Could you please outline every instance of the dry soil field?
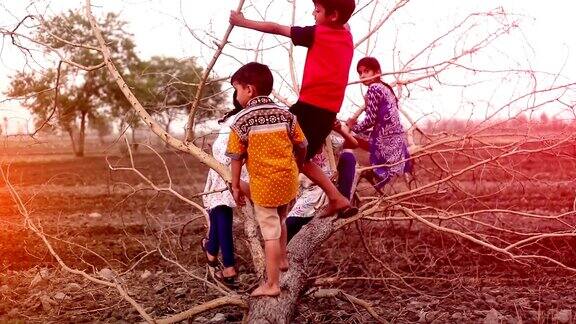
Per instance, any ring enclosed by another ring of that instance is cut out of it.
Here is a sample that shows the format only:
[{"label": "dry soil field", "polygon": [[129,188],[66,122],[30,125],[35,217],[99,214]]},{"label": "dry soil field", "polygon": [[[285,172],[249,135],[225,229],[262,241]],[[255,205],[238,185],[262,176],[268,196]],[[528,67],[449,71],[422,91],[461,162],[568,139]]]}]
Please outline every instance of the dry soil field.
[{"label": "dry soil field", "polygon": [[[114,165],[127,165],[129,160],[114,147],[106,153],[100,145],[82,158],[72,158],[63,144],[56,142],[37,144],[25,139],[8,139],[2,145],[3,169],[24,202],[34,224],[42,230],[65,264],[98,276],[105,269],[112,269],[131,295],[156,317],[170,315],[213,297],[213,293],[202,283],[159,255],[157,248],[164,252],[164,257],[176,260],[194,275],[205,277],[204,258],[198,244],[205,230],[203,218],[191,207],[170,194],[149,189],[143,180],[130,171],[110,171],[106,159]],[[393,323],[429,322],[446,323],[493,322],[572,322],[576,308],[575,275],[548,262],[514,261],[450,234],[435,231],[415,222],[378,222],[362,221],[337,233],[321,246],[311,262],[310,281],[325,287],[338,288],[370,302],[381,317]],[[63,270],[56,262],[38,236],[24,226],[23,218],[10,195],[4,182],[0,180],[0,322],[134,322],[142,320],[114,289],[99,286]],[[437,195],[427,195],[413,200],[418,203],[464,210],[492,208],[507,208],[545,214],[559,214],[573,210],[576,171],[571,147],[565,147],[560,155],[545,153],[512,158],[503,162],[518,171],[514,185],[501,187],[502,179],[509,175],[505,172],[478,170],[460,178],[455,185],[448,185]],[[317,299],[310,295],[302,297],[294,323],[365,323],[375,321],[366,311],[345,301],[331,298]],[[163,152],[175,189],[189,198],[202,190],[207,169],[191,157],[176,152]],[[576,239],[564,238],[541,240],[528,249],[533,252],[555,257],[570,266],[576,266]],[[136,167],[157,184],[166,186],[168,178],[159,158],[141,146],[135,157]],[[253,274],[241,224],[236,223],[241,293],[250,290],[257,281]],[[242,310],[230,307],[206,313],[192,322],[240,322]],[[518,222],[517,227],[541,231],[558,226],[558,222],[507,218],[502,223]],[[421,183],[429,182],[425,170],[435,166],[424,159],[417,167]],[[497,240],[513,240],[516,234],[499,234]],[[565,217],[562,226],[576,225],[573,217]],[[454,158],[452,165],[464,165],[470,161]],[[495,233],[484,227],[482,234],[488,239]],[[466,199],[466,192],[473,190],[476,198]],[[525,182],[520,174],[530,174]],[[487,220],[499,215],[485,215]]]}]

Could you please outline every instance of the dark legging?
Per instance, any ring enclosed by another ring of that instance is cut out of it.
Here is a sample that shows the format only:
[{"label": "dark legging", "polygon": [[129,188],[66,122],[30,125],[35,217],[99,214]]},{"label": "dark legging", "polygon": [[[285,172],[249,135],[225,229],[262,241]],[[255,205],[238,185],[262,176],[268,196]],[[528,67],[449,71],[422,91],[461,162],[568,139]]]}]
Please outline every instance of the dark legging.
[{"label": "dark legging", "polygon": [[[338,171],[338,189],[342,195],[350,199],[356,168],[356,160],[355,155],[351,152],[343,151],[340,156],[339,162],[337,167]],[[286,219],[287,235],[287,240],[290,241],[292,237],[298,233],[302,227],[311,221],[313,217],[289,217]]]},{"label": "dark legging", "polygon": [[222,259],[224,267],[231,267],[235,265],[233,236],[233,211],[231,207],[223,205],[221,205],[214,208],[209,211],[210,223],[209,236],[205,248],[210,255],[217,256],[220,248],[222,253]]},{"label": "dark legging", "polygon": [[299,232],[302,227],[312,220],[312,217],[289,217],[285,220],[287,231],[287,241],[289,242],[292,238],[295,235]]},{"label": "dark legging", "polygon": [[337,168],[338,172],[338,188],[341,194],[347,198],[351,200],[352,188],[355,176],[356,164],[356,158],[353,152],[343,151],[340,156]]}]

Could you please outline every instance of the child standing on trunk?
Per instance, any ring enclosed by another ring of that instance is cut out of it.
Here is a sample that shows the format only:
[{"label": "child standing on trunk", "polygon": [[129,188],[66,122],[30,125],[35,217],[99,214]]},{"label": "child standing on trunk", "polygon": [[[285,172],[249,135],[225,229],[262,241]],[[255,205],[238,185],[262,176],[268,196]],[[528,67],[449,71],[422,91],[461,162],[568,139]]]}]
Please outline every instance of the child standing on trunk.
[{"label": "child standing on trunk", "polygon": [[295,117],[287,110],[277,105],[269,98],[273,85],[272,73],[266,65],[254,62],[242,66],[232,77],[231,82],[237,93],[238,102],[245,108],[237,116],[232,126],[226,154],[232,159],[232,193],[235,200],[240,205],[245,204],[240,185],[241,166],[246,162],[249,176],[249,188],[254,207],[254,213],[265,242],[265,256],[267,280],[253,292],[251,296],[276,296],[280,294],[279,278],[280,272],[288,270],[288,264],[286,252],[287,236],[285,222],[289,204],[293,201],[298,191],[298,166],[303,160],[306,153],[306,139]]}]

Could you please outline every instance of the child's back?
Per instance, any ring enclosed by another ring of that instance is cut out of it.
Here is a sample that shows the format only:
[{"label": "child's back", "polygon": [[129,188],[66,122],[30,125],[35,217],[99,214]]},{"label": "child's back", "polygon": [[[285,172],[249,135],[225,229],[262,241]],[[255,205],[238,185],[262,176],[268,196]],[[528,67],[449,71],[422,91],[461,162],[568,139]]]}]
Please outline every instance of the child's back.
[{"label": "child's back", "polygon": [[254,203],[261,206],[270,207],[276,207],[289,203],[295,196],[298,189],[298,168],[294,157],[293,148],[294,143],[305,146],[305,140],[297,125],[296,118],[287,110],[276,105],[267,97],[257,97],[249,101],[245,109],[237,115],[235,122],[231,127],[233,132],[228,145],[228,153],[246,154],[247,158],[247,168],[250,175],[250,189]]},{"label": "child's back", "polygon": [[339,112],[341,105],[343,101],[353,55],[353,44],[351,32],[344,28],[338,28],[321,25],[304,27],[291,27],[291,37],[295,45],[308,47],[299,101],[333,112]]}]

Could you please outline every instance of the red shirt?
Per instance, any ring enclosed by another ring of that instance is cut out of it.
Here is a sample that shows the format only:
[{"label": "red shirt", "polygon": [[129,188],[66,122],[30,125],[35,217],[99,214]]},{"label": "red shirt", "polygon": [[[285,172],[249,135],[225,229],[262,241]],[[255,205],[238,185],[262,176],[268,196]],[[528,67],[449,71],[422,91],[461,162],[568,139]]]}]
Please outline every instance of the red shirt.
[{"label": "red shirt", "polygon": [[308,47],[301,88],[298,100],[332,112],[339,113],[342,104],[347,83],[354,50],[351,32],[343,28],[337,29],[321,25],[297,27],[291,27],[291,38],[294,45]]}]

